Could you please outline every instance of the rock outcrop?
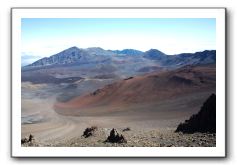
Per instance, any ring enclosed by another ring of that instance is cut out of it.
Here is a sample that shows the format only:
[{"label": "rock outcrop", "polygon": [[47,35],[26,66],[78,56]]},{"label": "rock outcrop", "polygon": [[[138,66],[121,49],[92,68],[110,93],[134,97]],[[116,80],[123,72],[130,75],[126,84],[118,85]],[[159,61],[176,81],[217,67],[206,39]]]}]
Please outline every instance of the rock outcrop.
[{"label": "rock outcrop", "polygon": [[192,115],[188,121],[187,119],[184,123],[180,123],[177,128],[175,132],[192,133],[196,132],[200,132],[205,133],[203,132],[215,133],[216,131],[216,95],[214,94],[212,94],[204,103],[201,109],[198,113],[199,114]]},{"label": "rock outcrop", "polygon": [[110,133],[110,134],[105,142],[116,143],[127,143],[127,141],[123,135],[118,133],[116,130],[116,129],[113,128]]}]

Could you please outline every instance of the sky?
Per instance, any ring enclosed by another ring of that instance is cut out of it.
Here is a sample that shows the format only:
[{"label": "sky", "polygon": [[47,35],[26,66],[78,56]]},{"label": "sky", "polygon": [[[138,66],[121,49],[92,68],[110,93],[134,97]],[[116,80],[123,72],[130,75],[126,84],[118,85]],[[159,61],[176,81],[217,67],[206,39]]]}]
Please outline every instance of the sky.
[{"label": "sky", "polygon": [[32,56],[36,58],[50,56],[70,47],[75,46],[79,48],[98,47],[105,49],[116,50],[120,50],[129,48],[144,51],[151,49],[157,49],[165,53],[170,55],[182,53],[193,53],[199,51],[216,49],[216,22],[215,18],[23,18],[21,22],[21,36],[22,56]]}]

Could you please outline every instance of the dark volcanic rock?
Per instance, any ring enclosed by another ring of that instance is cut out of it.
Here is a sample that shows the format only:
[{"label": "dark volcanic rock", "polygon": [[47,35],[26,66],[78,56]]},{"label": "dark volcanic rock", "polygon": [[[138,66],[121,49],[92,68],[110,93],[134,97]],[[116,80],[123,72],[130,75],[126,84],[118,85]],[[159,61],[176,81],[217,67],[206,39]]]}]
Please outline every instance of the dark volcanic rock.
[{"label": "dark volcanic rock", "polygon": [[90,136],[94,135],[94,133],[97,129],[97,127],[93,126],[90,128],[86,128],[85,131],[84,131],[82,136],[86,138],[90,137]]},{"label": "dark volcanic rock", "polygon": [[110,134],[105,142],[118,143],[127,143],[127,141],[121,133],[121,135],[116,131],[117,130],[113,128],[110,133]]},{"label": "dark volcanic rock", "polygon": [[27,138],[23,138],[22,140],[21,138],[21,144],[24,144],[28,142],[28,139]]},{"label": "dark volcanic rock", "polygon": [[216,95],[214,94],[212,94],[204,103],[201,109],[198,113],[199,114],[192,115],[188,121],[187,119],[184,123],[180,123],[177,128],[175,132],[191,133],[198,132],[203,132],[215,133],[216,131]]},{"label": "dark volcanic rock", "polygon": [[128,127],[122,130],[123,132],[128,131],[132,130],[130,129],[132,128]]},{"label": "dark volcanic rock", "polygon": [[128,77],[128,78],[123,79],[125,80],[129,80],[134,78],[132,77]]},{"label": "dark volcanic rock", "polygon": [[29,138],[25,138],[21,139],[21,144],[32,143],[33,143],[34,139],[35,140],[33,135],[31,134],[30,133]]},{"label": "dark volcanic rock", "polygon": [[29,142],[32,142],[34,140],[34,136],[30,134],[29,137]]}]

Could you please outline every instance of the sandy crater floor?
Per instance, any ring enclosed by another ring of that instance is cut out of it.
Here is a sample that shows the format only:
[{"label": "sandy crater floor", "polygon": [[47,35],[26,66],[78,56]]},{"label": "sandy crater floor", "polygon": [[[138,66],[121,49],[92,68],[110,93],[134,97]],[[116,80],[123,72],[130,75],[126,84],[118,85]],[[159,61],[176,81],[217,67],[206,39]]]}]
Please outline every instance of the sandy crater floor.
[{"label": "sandy crater floor", "polygon": [[[35,136],[35,141],[31,144],[25,144],[22,146],[62,146],[66,147],[81,146],[107,146],[146,147],[150,146],[159,147],[192,147],[201,146],[203,147],[216,145],[216,138],[215,134],[207,134],[199,133],[191,134],[173,133],[179,123],[187,119],[193,114],[199,111],[200,107],[205,99],[209,96],[210,91],[206,92],[166,101],[158,102],[154,104],[144,105],[137,105],[121,111],[116,111],[109,113],[93,114],[81,116],[65,116],[57,114],[52,107],[56,101],[57,96],[56,87],[49,92],[48,91],[49,85],[34,85],[27,83],[23,83],[22,108],[22,124],[21,128],[22,132],[22,138],[27,137],[31,134]],[[114,143],[104,143],[112,128],[114,128],[125,136],[127,143],[120,144]],[[85,129],[92,126],[97,126],[98,128],[94,135],[88,138],[81,137]],[[132,129],[129,131],[123,132],[122,130],[128,127]]]}]

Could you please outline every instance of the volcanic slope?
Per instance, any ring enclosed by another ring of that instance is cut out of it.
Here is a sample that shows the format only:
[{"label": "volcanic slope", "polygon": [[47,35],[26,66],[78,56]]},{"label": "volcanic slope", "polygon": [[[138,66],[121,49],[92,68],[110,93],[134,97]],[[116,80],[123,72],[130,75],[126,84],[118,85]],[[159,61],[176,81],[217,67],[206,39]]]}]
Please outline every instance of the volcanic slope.
[{"label": "volcanic slope", "polygon": [[211,92],[215,92],[216,85],[216,72],[215,65],[203,65],[201,66],[187,66],[174,70],[170,71],[156,72],[150,73],[142,76],[130,77],[105,86],[104,87],[93,92],[79,97],[76,97],[67,102],[59,102],[55,103],[54,108],[57,113],[64,115],[90,115],[97,114],[95,115],[125,111],[126,111],[132,107],[138,107],[138,109],[149,109],[152,105],[157,106],[157,103],[172,100],[176,100],[184,98],[182,101],[184,105],[187,104],[189,99],[194,98],[191,102],[201,102],[203,98],[199,98],[201,93],[206,93],[205,96]]}]

